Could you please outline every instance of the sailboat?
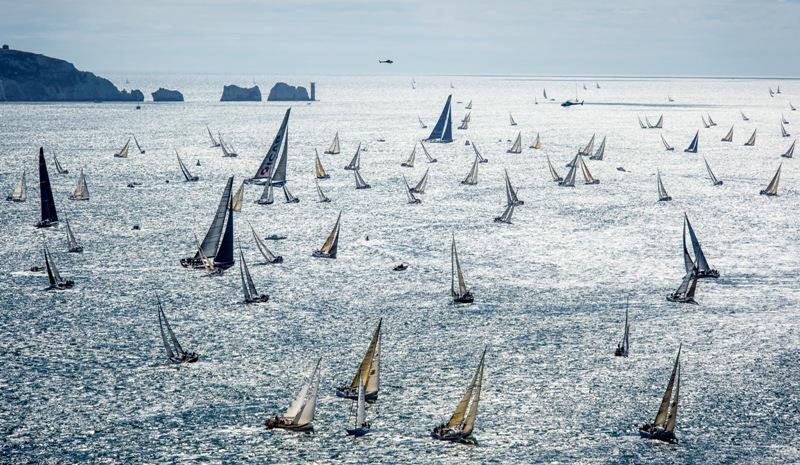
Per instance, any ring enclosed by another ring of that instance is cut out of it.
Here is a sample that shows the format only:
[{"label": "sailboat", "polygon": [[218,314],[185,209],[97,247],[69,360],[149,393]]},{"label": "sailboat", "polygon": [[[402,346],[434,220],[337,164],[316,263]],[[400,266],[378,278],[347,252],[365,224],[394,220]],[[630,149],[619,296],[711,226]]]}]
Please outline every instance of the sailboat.
[{"label": "sailboat", "polygon": [[718,186],[723,184],[723,181],[717,179],[713,172],[712,171],[707,161],[704,156],[704,159],[705,165],[713,186]]},{"label": "sailboat", "polygon": [[677,439],[674,433],[678,410],[680,385],[680,376],[681,370],[679,361],[681,350],[680,345],[674,364],[672,372],[661,402],[655,419],[652,424],[646,424],[639,428],[639,433],[642,438],[659,440],[671,443],[677,443]]},{"label": "sailboat", "polygon": [[722,142],[732,142],[733,136],[734,126],[731,126],[730,130],[729,131],[726,135],[726,136],[721,139]]},{"label": "sailboat", "polygon": [[670,146],[667,142],[663,136],[663,134],[660,134],[662,142],[664,146],[667,151],[674,151],[674,147]]},{"label": "sailboat", "polygon": [[601,87],[600,88],[599,83],[595,82],[597,83],[595,83],[596,89],[600,89]]},{"label": "sailboat", "polygon": [[550,160],[548,154],[547,158],[546,156],[549,169],[553,182],[559,182],[559,183],[563,181],[563,178],[557,173],[552,164]]},{"label": "sailboat", "polygon": [[477,185],[478,181],[478,167],[479,159],[477,155],[476,156],[469,172],[466,178],[460,182],[465,185]]},{"label": "sailboat", "polygon": [[674,99],[669,95],[667,96],[668,102],[674,102]]},{"label": "sailboat", "polygon": [[327,179],[330,177],[326,172],[321,162],[316,149],[315,150],[315,175],[316,179]]},{"label": "sailboat", "polygon": [[659,170],[657,173],[657,188],[659,199],[659,201],[671,201],[672,197],[668,195],[664,187]]},{"label": "sailboat", "polygon": [[355,153],[349,164],[344,167],[345,170],[356,170],[360,169],[361,149],[361,144],[360,142]]},{"label": "sailboat", "polygon": [[477,148],[473,141],[471,145],[479,163],[487,163],[489,159],[484,158]]},{"label": "sailboat", "polygon": [[708,125],[712,127],[717,125],[713,120],[710,115],[710,114],[707,113],[707,117]]},{"label": "sailboat", "polygon": [[340,142],[338,132],[338,130],[335,134],[334,138],[330,146],[327,150],[324,151],[324,154],[339,154],[340,152]]},{"label": "sailboat", "polygon": [[472,445],[477,444],[477,440],[472,435],[476,420],[482,387],[486,349],[484,349],[478,366],[464,394],[447,423],[443,423],[437,426],[432,430],[431,435],[434,439],[443,440]]},{"label": "sailboat", "polygon": [[756,142],[757,129],[754,129],[754,130],[752,134],[748,140],[744,143],[744,146],[754,146]]},{"label": "sailboat", "polygon": [[429,173],[429,169],[426,170],[423,176],[413,189],[411,189],[411,192],[417,194],[424,194],[427,186]]},{"label": "sailboat", "polygon": [[412,167],[413,169],[416,153],[416,144],[415,144],[409,157],[403,162],[401,164],[402,167]]},{"label": "sailboat", "polygon": [[231,194],[233,181],[233,175],[228,179],[210,227],[198,249],[197,253],[192,257],[180,259],[181,266],[196,268],[207,268],[207,264],[204,258],[209,261],[213,260],[214,266],[222,269],[226,269],[234,265],[234,257],[233,244],[234,236],[233,219],[232,198]]},{"label": "sailboat", "polygon": [[786,131],[783,121],[780,125],[781,131],[782,138],[783,137],[790,137],[791,134]]},{"label": "sailboat", "polygon": [[516,126],[517,124],[514,119],[512,114],[510,113],[509,112],[510,124],[512,126]]},{"label": "sailboat", "polygon": [[471,110],[473,106],[472,105],[472,100],[470,100],[468,104],[464,107],[466,108],[464,109]]},{"label": "sailboat", "polygon": [[256,204],[267,205],[274,203],[274,198],[273,187],[272,183],[268,181],[264,184],[264,188],[260,197],[256,200]]},{"label": "sailboat", "polygon": [[589,171],[588,167],[582,157],[578,155],[577,161],[580,165],[581,171],[584,178],[584,184],[589,185],[593,185],[601,183],[599,180],[594,178]]},{"label": "sailboat", "polygon": [[317,189],[318,197],[318,202],[321,203],[326,203],[331,202],[330,198],[329,198],[324,194],[319,185],[319,181],[315,179],[315,184]]},{"label": "sailboat", "polygon": [[745,121],[749,121],[749,118],[742,112],[744,111],[740,111],[740,114],[744,122]]},{"label": "sailboat", "polygon": [[513,205],[515,206],[524,205],[524,201],[520,200],[517,195],[518,191],[514,189],[506,168],[504,170],[505,189],[507,200],[507,205]]},{"label": "sailboat", "polygon": [[662,113],[654,126],[653,124],[653,128],[663,129],[663,115]]},{"label": "sailboat", "polygon": [[404,175],[402,176],[403,180],[406,194],[408,203],[411,204],[418,204],[422,203],[422,200],[416,197],[412,191]]},{"label": "sailboat", "polygon": [[332,229],[321,248],[313,252],[311,256],[318,258],[336,259],[337,255],[340,228],[341,210]]},{"label": "sailboat", "polygon": [[579,156],[580,155],[584,156],[588,156],[592,155],[594,149],[594,145],[595,139],[596,134],[593,134],[586,146],[582,149],[577,152]]},{"label": "sailboat", "polygon": [[555,99],[548,99],[547,92],[546,94],[546,89],[543,88],[543,97],[546,101],[548,100],[552,101]]},{"label": "sailboat", "polygon": [[432,157],[429,153],[427,149],[422,141],[420,141],[420,146],[422,149],[427,159],[428,163],[436,163],[437,159]]},{"label": "sailboat", "polygon": [[79,178],[79,179],[73,193],[67,197],[71,200],[82,200],[89,201],[89,192],[84,173],[82,169]]},{"label": "sailboat", "polygon": [[699,131],[697,131],[689,146],[683,151],[686,153],[697,153],[699,142]]},{"label": "sailboat", "polygon": [[471,119],[471,112],[467,112],[467,113],[462,120],[460,125],[458,127],[459,130],[466,130],[468,129],[468,125]]},{"label": "sailboat", "polygon": [[711,127],[712,126],[708,123],[703,115],[701,115],[701,117],[704,127],[707,129]]},{"label": "sailboat", "polygon": [[42,146],[40,147],[38,160],[39,168],[40,204],[41,217],[40,221],[35,224],[35,228],[46,228],[58,225],[58,219],[48,172]]},{"label": "sailboat", "polygon": [[782,163],[778,167],[777,171],[770,182],[766,189],[760,191],[760,195],[773,196],[778,196],[778,186],[780,178],[781,169]]},{"label": "sailboat", "polygon": [[645,117],[645,124],[646,128],[650,129],[654,127],[650,122],[648,117],[646,115]]},{"label": "sailboat", "polygon": [[220,147],[224,157],[230,157],[230,158],[239,156],[231,144],[226,144],[221,135],[222,134],[218,134],[219,141]]},{"label": "sailboat", "polygon": [[84,248],[78,244],[77,240],[70,226],[68,219],[65,219],[66,230],[66,234],[68,245],[68,253],[82,253],[84,250]]},{"label": "sailboat", "polygon": [[576,172],[578,164],[578,159],[581,158],[580,154],[576,154],[572,161],[570,163],[570,168],[563,180],[559,182],[559,186],[566,187],[574,187],[575,185]]},{"label": "sailboat", "polygon": [[[792,158],[795,147],[797,140],[795,139],[786,152],[781,155],[781,157],[788,158]],[[24,183],[24,173],[22,182]]]},{"label": "sailboat", "polygon": [[44,256],[49,282],[49,287],[45,290],[65,290],[74,287],[74,281],[62,277],[59,272],[53,260],[46,243],[44,245]]},{"label": "sailboat", "polygon": [[537,132],[536,138],[535,138],[533,142],[529,148],[536,149],[541,149],[541,142],[539,133]]},{"label": "sailboat", "polygon": [[694,299],[698,278],[696,268],[690,272],[686,273],[678,289],[667,296],[667,300],[671,302],[697,304],[697,303]]},{"label": "sailboat", "polygon": [[248,267],[245,260],[240,243],[239,246],[239,268],[244,298],[244,303],[248,304],[255,303],[264,303],[269,301],[269,295],[257,291]]},{"label": "sailboat", "polygon": [[26,173],[27,172],[23,171],[22,175],[15,187],[13,191],[7,196],[6,200],[16,202],[25,202],[27,199],[27,194]]},{"label": "sailboat", "polygon": [[354,169],[354,174],[356,189],[368,189],[372,187],[367,183],[365,181],[361,175],[360,174],[360,170],[358,169]]},{"label": "sailboat", "polygon": [[353,428],[346,428],[347,434],[352,436],[359,437],[366,435],[372,426],[366,420],[366,410],[365,389],[365,385],[360,376],[358,377],[358,393],[356,401],[356,414],[354,420]]},{"label": "sailboat", "polygon": [[318,359],[314,367],[286,411],[281,415],[269,418],[265,422],[265,426],[269,429],[284,429],[297,432],[309,432],[313,431],[313,424],[319,391],[320,383],[320,365],[321,359]]},{"label": "sailboat", "polygon": [[511,219],[514,211],[515,205],[514,203],[508,203],[503,213],[499,216],[494,218],[494,223],[500,223],[511,224]]},{"label": "sailboat", "polygon": [[337,397],[352,399],[357,399],[359,392],[359,382],[363,380],[365,400],[374,402],[378,397],[380,386],[381,337],[382,327],[382,319],[380,319],[372,334],[371,340],[363,357],[350,384],[337,387],[335,391]]},{"label": "sailboat", "polygon": [[199,180],[199,177],[191,174],[176,150],[175,153],[182,173],[185,179],[185,182],[195,182]]},{"label": "sailboat", "polygon": [[640,127],[640,129],[646,129],[648,128],[646,124],[642,121],[641,117],[637,115],[638,123]]},{"label": "sailboat", "polygon": [[[687,274],[694,271],[698,279],[705,278],[718,278],[720,274],[717,270],[711,268],[705,256],[698,239],[692,227],[687,215],[685,213],[684,218],[683,248],[685,269]],[[692,260],[686,247],[686,231],[688,231],[693,251],[696,259]]]},{"label": "sailboat", "polygon": [[287,203],[299,203],[300,199],[292,195],[290,191],[288,190],[288,186],[285,184],[281,186],[284,196],[286,204]]},{"label": "sailboat", "polygon": [[292,108],[288,108],[285,113],[280,126],[273,141],[268,150],[254,176],[245,181],[249,183],[261,184],[266,183],[280,187],[286,182],[286,167],[288,159],[288,125],[291,109]]},{"label": "sailboat", "polygon": [[795,108],[791,102],[789,102],[789,107],[791,111],[797,111],[797,109]]},{"label": "sailboat", "polygon": [[266,245],[259,237],[256,233],[252,225],[248,222],[250,226],[251,232],[255,243],[257,248],[268,264],[278,264],[283,262],[283,257],[278,255],[273,254]]},{"label": "sailboat", "polygon": [[128,152],[130,140],[130,137],[126,142],[125,144],[118,152],[114,153],[114,157],[121,158],[127,158],[128,156]]},{"label": "sailboat", "polygon": [[214,148],[218,147],[221,145],[219,143],[214,137],[207,124],[206,126],[207,130],[211,143],[211,147]]},{"label": "sailboat", "polygon": [[198,353],[185,351],[178,341],[168,321],[164,311],[159,297],[157,295],[159,329],[164,347],[169,361],[176,364],[183,363],[192,363],[197,361],[199,357]]},{"label": "sailboat", "polygon": [[604,136],[600,144],[594,154],[589,157],[590,160],[596,160],[601,161],[603,160],[606,143],[606,136]]},{"label": "sailboat", "polygon": [[518,132],[518,134],[513,144],[510,149],[507,150],[507,153],[518,154],[522,152],[522,145],[521,132]]},{"label": "sailboat", "polygon": [[785,125],[791,124],[790,123],[785,117],[783,113],[781,115],[781,123]]},{"label": "sailboat", "polygon": [[770,97],[774,97],[774,92],[772,88],[770,86],[769,91],[769,93]]},{"label": "sailboat", "polygon": [[133,138],[136,146],[140,153],[141,154],[145,154],[145,151],[138,142],[138,141],[135,135],[133,135]]},{"label": "sailboat", "polygon": [[780,94],[782,93],[780,87],[780,85],[778,85],[776,89],[776,94]]},{"label": "sailboat", "polygon": [[418,114],[418,119],[420,126],[421,129],[427,129],[428,126],[422,121],[420,116]]},{"label": "sailboat", "polygon": [[57,174],[69,174],[69,170],[64,169],[58,160],[58,159],[55,152],[53,152],[53,159]]},{"label": "sailboat", "polygon": [[629,353],[629,334],[630,330],[629,321],[629,316],[627,299],[626,298],[625,316],[625,320],[623,336],[621,340],[618,344],[614,352],[614,356],[628,357]]},{"label": "sailboat", "polygon": [[449,95],[438,120],[432,131],[427,139],[425,139],[426,142],[445,143],[450,143],[453,141],[452,136],[452,126],[451,103],[452,95]]},{"label": "sailboat", "polygon": [[453,234],[451,246],[451,295],[453,303],[472,303],[474,298],[471,292],[467,287],[465,282],[458,257],[455,240]]}]

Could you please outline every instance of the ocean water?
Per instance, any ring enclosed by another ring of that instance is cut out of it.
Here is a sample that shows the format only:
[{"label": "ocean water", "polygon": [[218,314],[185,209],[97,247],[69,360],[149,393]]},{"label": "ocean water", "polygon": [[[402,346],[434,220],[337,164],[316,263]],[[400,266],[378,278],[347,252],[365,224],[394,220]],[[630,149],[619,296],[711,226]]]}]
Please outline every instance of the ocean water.
[{"label": "ocean water", "polygon": [[[0,104],[0,186],[10,192],[23,169],[28,172],[29,202],[0,205],[0,426],[3,463],[797,463],[800,404],[799,242],[797,162],[779,157],[794,139],[780,137],[779,115],[786,114],[788,132],[800,132],[800,119],[787,103],[800,104],[800,82],[781,81],[782,94],[768,97],[775,81],[706,79],[616,79],[586,80],[585,106],[565,109],[556,104],[575,94],[574,78],[418,77],[415,91],[408,76],[317,76],[319,102],[292,104],[288,169],[289,187],[301,202],[257,205],[260,189],[250,185],[235,225],[257,286],[271,296],[269,304],[244,306],[236,267],[215,279],[180,267],[179,258],[193,254],[194,238],[206,232],[226,179],[252,176],[279,126],[286,103],[218,103],[223,83],[249,83],[253,76],[111,76],[117,84],[152,91],[161,86],[183,90],[187,103],[144,104],[139,112],[130,104]],[[367,412],[373,431],[361,440],[345,436],[354,406],[334,396],[333,387],[351,378],[379,318],[384,318],[381,395]],[[449,416],[472,375],[483,347],[488,346],[484,387],[473,447],[433,441],[429,429]],[[322,357],[322,388],[313,435],[266,431],[263,420],[285,409],[315,358]],[[681,235],[683,213],[687,212],[719,280],[700,280],[696,306],[666,302],[682,278]],[[54,150],[69,175],[50,173],[59,215],[68,218],[86,252],[67,255],[64,227],[38,231],[37,147],[44,146],[50,164]],[[681,399],[676,446],[639,439],[636,426],[654,418],[679,344],[683,343]],[[431,128],[450,92],[456,122],[471,99],[474,107],[469,131],[454,130],[455,143],[427,145],[438,163],[428,165],[420,155],[413,169],[399,167],[417,141],[428,135],[417,123],[418,114]],[[586,161],[600,185],[560,188],[549,179],[546,155],[558,170],[595,134],[609,137],[604,161]],[[176,367],[166,364],[155,315],[158,294],[181,343],[202,355],[198,363]],[[450,234],[455,235],[466,280],[477,298],[473,306],[450,305]],[[63,275],[77,282],[73,290],[45,293],[46,275],[25,271],[43,263],[42,240],[46,240]],[[288,236],[267,245],[286,259],[282,265],[261,265],[246,222],[260,233]],[[526,204],[516,209],[511,226],[492,222],[504,209],[503,167]],[[341,210],[342,225],[338,260],[313,259],[309,254],[321,245]],[[414,184],[430,167],[430,181],[421,205],[406,205],[401,175]],[[361,173],[372,189],[355,191],[352,173],[344,170],[360,141],[365,147]],[[473,140],[490,163],[480,165],[478,186],[461,186],[474,157],[464,140]],[[317,204],[313,175],[314,148],[332,178],[319,182],[333,203]],[[631,357],[612,357],[622,331],[626,298],[631,315]],[[234,145],[240,157],[225,158],[208,143],[206,124]],[[119,160],[111,156],[134,133],[147,152]],[[67,201],[83,167],[92,197],[88,202]],[[779,197],[758,196],[783,160]],[[177,150],[201,182],[183,184],[173,150]],[[278,79],[305,83],[309,77],[255,76],[265,92]],[[673,202],[657,202],[655,175],[658,168]],[[640,130],[637,114],[654,121],[663,113],[664,130]],[[340,155],[322,155],[337,129],[343,146]],[[699,128],[701,149],[697,155],[681,152]],[[504,153],[519,131],[523,137],[523,154]],[[723,186],[710,186],[702,158],[706,157]],[[709,113],[718,126],[702,130],[701,116]],[[527,148],[538,131],[543,150]],[[741,145],[758,128],[756,147]],[[733,124],[734,143],[719,142]],[[411,265],[404,273],[391,271],[402,260]],[[664,152],[659,133],[677,149]],[[543,87],[557,102],[543,102]]]}]

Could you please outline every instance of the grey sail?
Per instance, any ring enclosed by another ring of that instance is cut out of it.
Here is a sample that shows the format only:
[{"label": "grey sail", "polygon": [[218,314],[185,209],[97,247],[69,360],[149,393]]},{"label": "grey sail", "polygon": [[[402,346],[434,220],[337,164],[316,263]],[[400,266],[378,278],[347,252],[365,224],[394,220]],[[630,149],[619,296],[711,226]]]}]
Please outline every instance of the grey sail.
[{"label": "grey sail", "polygon": [[637,116],[638,122],[639,125],[641,129],[647,129],[647,125],[641,120],[641,117]]},{"label": "grey sail", "polygon": [[325,241],[320,249],[313,254],[314,256],[318,257],[335,259],[337,255],[340,227],[341,211],[338,216],[335,224]]},{"label": "grey sail", "polygon": [[722,142],[732,142],[733,138],[734,125],[733,127],[732,125],[729,131],[726,135],[726,136],[721,139]]},{"label": "grey sail", "polygon": [[514,119],[512,114],[509,114],[510,124],[512,126],[516,126],[517,124]]},{"label": "grey sail", "polygon": [[317,187],[318,198],[318,202],[323,203],[331,202],[330,201],[330,199],[324,194],[319,185],[319,183],[315,178],[316,189]]},{"label": "grey sail", "polygon": [[268,263],[277,263],[283,260],[278,258],[280,257],[273,254],[266,245],[259,237],[255,231],[252,225],[250,224],[251,233],[257,248],[261,254]]},{"label": "grey sail", "polygon": [[510,153],[517,154],[522,152],[522,145],[521,132],[518,132],[518,134],[511,148],[507,150],[507,153]]},{"label": "grey sail", "polygon": [[338,130],[335,134],[334,138],[330,146],[327,150],[324,151],[325,154],[339,154],[340,152],[340,143],[339,139]]},{"label": "grey sail", "polygon": [[688,250],[686,240],[686,222],[687,220],[685,216],[684,221],[684,227],[682,240],[683,252],[683,257],[686,275],[690,274],[694,270],[696,266]]},{"label": "grey sail", "polygon": [[704,274],[710,272],[711,268],[708,263],[700,244],[687,216],[685,215],[686,228],[687,228],[691,242],[692,247],[695,257],[695,263],[699,272]]},{"label": "grey sail", "polygon": [[559,182],[559,186],[566,187],[574,187],[578,162],[578,160],[581,156],[580,154],[576,154],[576,155],[572,162],[571,161],[571,166],[564,179]]},{"label": "grey sail", "polygon": [[6,200],[10,201],[19,202],[25,202],[27,199],[27,193],[26,174],[24,170],[20,178],[13,191],[8,195]]},{"label": "grey sail", "polygon": [[361,175],[359,170],[357,169],[353,171],[355,180],[356,189],[369,189],[371,186],[367,183],[365,181]]},{"label": "grey sail", "polygon": [[785,153],[784,152],[781,156],[785,158],[791,158],[793,157],[793,153],[795,149],[796,142],[797,140],[795,139]]},{"label": "grey sail", "polygon": [[300,200],[296,197],[292,195],[288,188],[288,187],[286,184],[282,185],[282,189],[286,203],[299,203]]},{"label": "grey sail", "polygon": [[176,150],[176,156],[182,173],[185,179],[185,182],[193,182],[198,181],[198,177],[191,174]]},{"label": "grey sail", "polygon": [[707,129],[711,127],[709,123],[706,121],[705,117],[701,115],[702,122],[705,128]]},{"label": "grey sail", "polygon": [[465,107],[465,109],[471,110],[472,108],[472,100],[470,100],[468,104]]},{"label": "grey sail", "polygon": [[674,149],[674,147],[670,146],[667,142],[663,136],[663,134],[661,134],[661,139],[664,146],[667,151],[673,151]]},{"label": "grey sail", "polygon": [[707,118],[709,126],[715,126],[717,125],[712,119],[710,115],[711,114],[707,114]]},{"label": "grey sail", "polygon": [[138,142],[138,141],[135,135],[133,135],[133,138],[136,146],[140,153],[141,154],[145,154],[145,151]]},{"label": "grey sail", "polygon": [[474,153],[478,159],[479,163],[487,163],[489,159],[484,158],[477,148],[474,142],[475,141],[472,141],[471,146],[473,149]]},{"label": "grey sail", "polygon": [[413,193],[422,194],[424,194],[428,181],[429,169],[426,169],[426,171],[423,176],[420,180],[412,190]]},{"label": "grey sail", "polygon": [[478,182],[478,170],[479,158],[476,156],[469,172],[466,178],[461,181],[461,184],[468,185],[476,185]]},{"label": "grey sail", "polygon": [[517,191],[513,186],[510,179],[507,169],[504,169],[504,173],[505,189],[507,200],[507,205],[517,206],[525,203],[518,198]]},{"label": "grey sail", "polygon": [[75,236],[70,226],[68,219],[65,220],[66,228],[66,234],[68,245],[68,251],[71,253],[79,253],[83,252],[83,248],[79,245]]},{"label": "grey sail", "polygon": [[269,182],[280,187],[285,180],[285,172],[286,162],[283,161],[283,173],[276,175],[277,168],[281,161],[288,157],[288,125],[291,108],[288,108],[285,113],[283,119],[276,135],[256,173],[249,181],[257,183]]},{"label": "grey sail", "polygon": [[781,133],[782,137],[790,137],[791,134],[786,131],[783,121],[780,125]]},{"label": "grey sail", "polygon": [[437,159],[433,158],[430,154],[422,141],[420,141],[420,146],[422,149],[427,159],[428,163],[433,163],[437,162]]},{"label": "grey sail", "polygon": [[215,148],[220,146],[219,142],[214,138],[214,137],[208,126],[206,126],[207,128],[208,135],[210,139],[211,143],[211,147]]},{"label": "grey sail", "polygon": [[201,260],[201,254],[210,259],[212,259],[216,256],[225,223],[226,216],[231,199],[233,176],[230,176],[224,189],[214,217],[210,226],[200,246],[200,250],[195,255],[195,260]]},{"label": "grey sail", "polygon": [[550,160],[548,154],[547,159],[548,166],[552,179],[552,181],[556,182],[560,182],[564,180],[563,179],[557,172],[554,168]]},{"label": "grey sail", "polygon": [[361,147],[361,143],[359,143],[356,152],[353,157],[349,164],[344,167],[344,169],[349,170],[356,170],[360,169]]},{"label": "grey sail", "polygon": [[404,175],[402,177],[408,203],[411,204],[419,204],[422,202],[421,199],[417,198],[412,191]]},{"label": "grey sail", "polygon": [[740,110],[740,114],[744,122],[745,121],[749,121],[749,118],[741,111]]},{"label": "grey sail", "polygon": [[673,199],[667,194],[667,192],[664,187],[660,173],[660,171],[657,171],[657,188],[659,199],[659,201],[669,201]]},{"label": "grey sail", "polygon": [[511,224],[511,219],[514,211],[515,205],[514,203],[508,203],[503,213],[499,217],[495,217],[494,221],[497,223],[502,223]]},{"label": "grey sail", "polygon": [[326,179],[330,177],[326,172],[323,166],[315,148],[315,175],[316,179]]},{"label": "grey sail", "polygon": [[427,125],[420,119],[422,118],[418,116],[418,119],[421,129],[426,129],[427,127]]},{"label": "grey sail", "polygon": [[778,187],[779,183],[782,164],[781,164],[766,189],[762,190],[759,194],[770,196],[777,196],[778,192]]},{"label": "grey sail", "polygon": [[710,178],[713,186],[723,185],[723,182],[717,179],[710,167],[710,166],[704,156],[704,163]]},{"label": "grey sail", "polygon": [[68,170],[64,169],[58,160],[58,159],[55,152],[53,152],[53,158],[57,174],[68,174],[69,172]]},{"label": "grey sail", "polygon": [[667,429],[667,422],[670,415],[669,411],[670,403],[673,397],[673,391],[675,387],[675,382],[679,375],[679,361],[681,350],[680,346],[676,357],[671,375],[663,396],[660,406],[652,426]]},{"label": "grey sail", "polygon": [[82,169],[76,186],[73,192],[69,197],[70,200],[89,200],[89,192],[85,176]]},{"label": "grey sail", "polygon": [[744,146],[754,146],[756,142],[757,129],[755,129],[752,134],[750,138],[744,143]]},{"label": "grey sail", "polygon": [[646,115],[645,117],[645,124],[646,128],[654,128],[654,126],[650,122],[648,117]]},{"label": "grey sail", "polygon": [[659,129],[663,128],[663,113],[659,118],[655,125],[654,124],[653,128],[659,128]]},{"label": "grey sail", "polygon": [[600,144],[594,154],[589,157],[590,160],[603,160],[605,150],[606,142],[606,137],[604,136]]},{"label": "grey sail", "polygon": [[415,158],[416,152],[416,143],[411,153],[406,161],[402,162],[401,165],[403,167],[413,167],[414,165]]},{"label": "grey sail", "polygon": [[258,293],[247,265],[242,251],[241,246],[239,246],[240,270],[240,274],[245,302],[249,303],[261,300],[261,294]]},{"label": "grey sail", "polygon": [[454,237],[453,235],[451,246],[451,296],[455,302],[461,302],[466,297],[471,298],[471,294],[466,285],[462,270],[461,269]]},{"label": "grey sail", "polygon": [[461,122],[457,129],[462,130],[467,130],[470,121],[471,113],[468,112],[464,117]]},{"label": "grey sail", "polygon": [[219,133],[219,139],[220,147],[224,157],[237,157],[238,154],[231,144],[225,142]]}]

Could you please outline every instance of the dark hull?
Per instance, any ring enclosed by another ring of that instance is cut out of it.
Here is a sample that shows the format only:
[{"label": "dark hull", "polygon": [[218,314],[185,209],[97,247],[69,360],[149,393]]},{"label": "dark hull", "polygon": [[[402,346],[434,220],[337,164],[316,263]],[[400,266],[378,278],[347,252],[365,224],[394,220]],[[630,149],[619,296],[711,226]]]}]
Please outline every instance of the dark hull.
[{"label": "dark hull", "polygon": [[651,429],[643,428],[639,430],[640,438],[659,440],[664,442],[676,444],[678,442],[676,436],[672,432],[668,432],[662,429]]},{"label": "dark hull", "polygon": [[349,429],[346,429],[347,434],[352,436],[359,437],[366,435],[369,431],[369,428],[363,427],[359,428]]},{"label": "dark hull", "polygon": [[[348,387],[340,387],[335,390],[336,396],[342,398],[354,400],[358,400],[358,390]],[[379,391],[375,391],[371,392],[365,392],[364,399],[369,402],[373,402],[378,399]]]},{"label": "dark hull", "polygon": [[284,422],[282,418],[270,418],[265,421],[265,426],[269,429],[283,429],[288,431],[301,432],[308,433],[313,432],[313,424],[297,425],[293,424]]},{"label": "dark hull", "polygon": [[693,298],[676,296],[673,294],[671,294],[666,297],[668,301],[678,303],[697,304],[697,303]]},{"label": "dark hull", "polygon": [[49,286],[46,290],[63,290],[70,289],[74,287],[74,281],[70,280],[66,280],[62,282],[55,284]]},{"label": "dark hull", "polygon": [[769,197],[773,196],[777,196],[777,194],[775,193],[771,193],[765,190],[761,190],[760,193],[760,195],[764,195]]},{"label": "dark hull", "polygon": [[245,303],[249,304],[258,303],[265,303],[269,301],[269,296],[265,294],[263,294],[259,296],[258,297],[246,300]]},{"label": "dark hull", "polygon": [[330,178],[330,176],[326,174],[327,175],[321,176],[317,176],[316,179],[326,179]]},{"label": "dark hull", "polygon": [[584,184],[589,185],[595,185],[600,183],[600,181],[596,179],[594,180],[589,182],[585,182]]},{"label": "dark hull", "polygon": [[453,442],[461,444],[473,445],[477,445],[477,440],[471,435],[466,435],[466,436],[461,433],[450,430],[446,430],[442,431],[437,428],[431,432],[431,438],[439,440]]},{"label": "dark hull", "polygon": [[698,279],[709,278],[714,279],[719,278],[720,274],[717,270],[712,269],[710,270],[702,271],[698,271],[698,276],[697,274]]},{"label": "dark hull", "polygon": [[499,223],[512,224],[511,221],[502,219],[501,217],[495,217],[494,220],[495,223]]},{"label": "dark hull", "polygon": [[659,198],[659,201],[671,201],[672,199],[672,197],[670,196],[666,196],[668,197]]},{"label": "dark hull", "polygon": [[363,186],[357,186],[356,189],[369,189],[372,187],[368,184],[367,184]]},{"label": "dark hull", "polygon": [[83,247],[79,246],[73,248],[71,248],[67,251],[70,253],[81,253],[84,251]]},{"label": "dark hull", "polygon": [[409,164],[404,162],[402,164],[401,162],[401,167],[406,167],[413,168],[414,165],[413,164]]},{"label": "dark hull", "polygon": [[35,224],[36,229],[45,228],[56,227],[59,223],[56,221],[42,220]]},{"label": "dark hull", "polygon": [[453,302],[457,304],[461,304],[472,303],[474,302],[474,296],[469,292],[465,294],[466,295],[453,297]]},{"label": "dark hull", "polygon": [[275,256],[274,260],[268,262],[266,263],[272,264],[276,264],[283,263],[284,260],[282,256]]},{"label": "dark hull", "polygon": [[68,198],[69,200],[78,201],[87,201],[90,199],[88,198],[76,197],[72,195],[69,195]]},{"label": "dark hull", "polygon": [[336,255],[327,253],[317,250],[312,253],[312,256],[316,258],[335,259],[336,259]]}]

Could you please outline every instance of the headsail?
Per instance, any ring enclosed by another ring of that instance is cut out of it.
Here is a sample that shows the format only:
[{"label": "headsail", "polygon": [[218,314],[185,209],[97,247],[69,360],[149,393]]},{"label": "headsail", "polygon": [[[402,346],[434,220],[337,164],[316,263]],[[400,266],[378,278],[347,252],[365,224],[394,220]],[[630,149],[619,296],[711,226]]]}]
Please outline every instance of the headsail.
[{"label": "headsail", "polygon": [[741,111],[740,110],[740,114],[744,122],[745,121],[749,121],[749,118]]},{"label": "headsail", "polygon": [[452,126],[451,103],[452,95],[449,95],[438,120],[435,126],[426,141],[431,142],[449,143],[453,141],[452,136]]},{"label": "headsail", "polygon": [[663,115],[662,113],[653,128],[659,128],[659,129],[663,128]]}]

